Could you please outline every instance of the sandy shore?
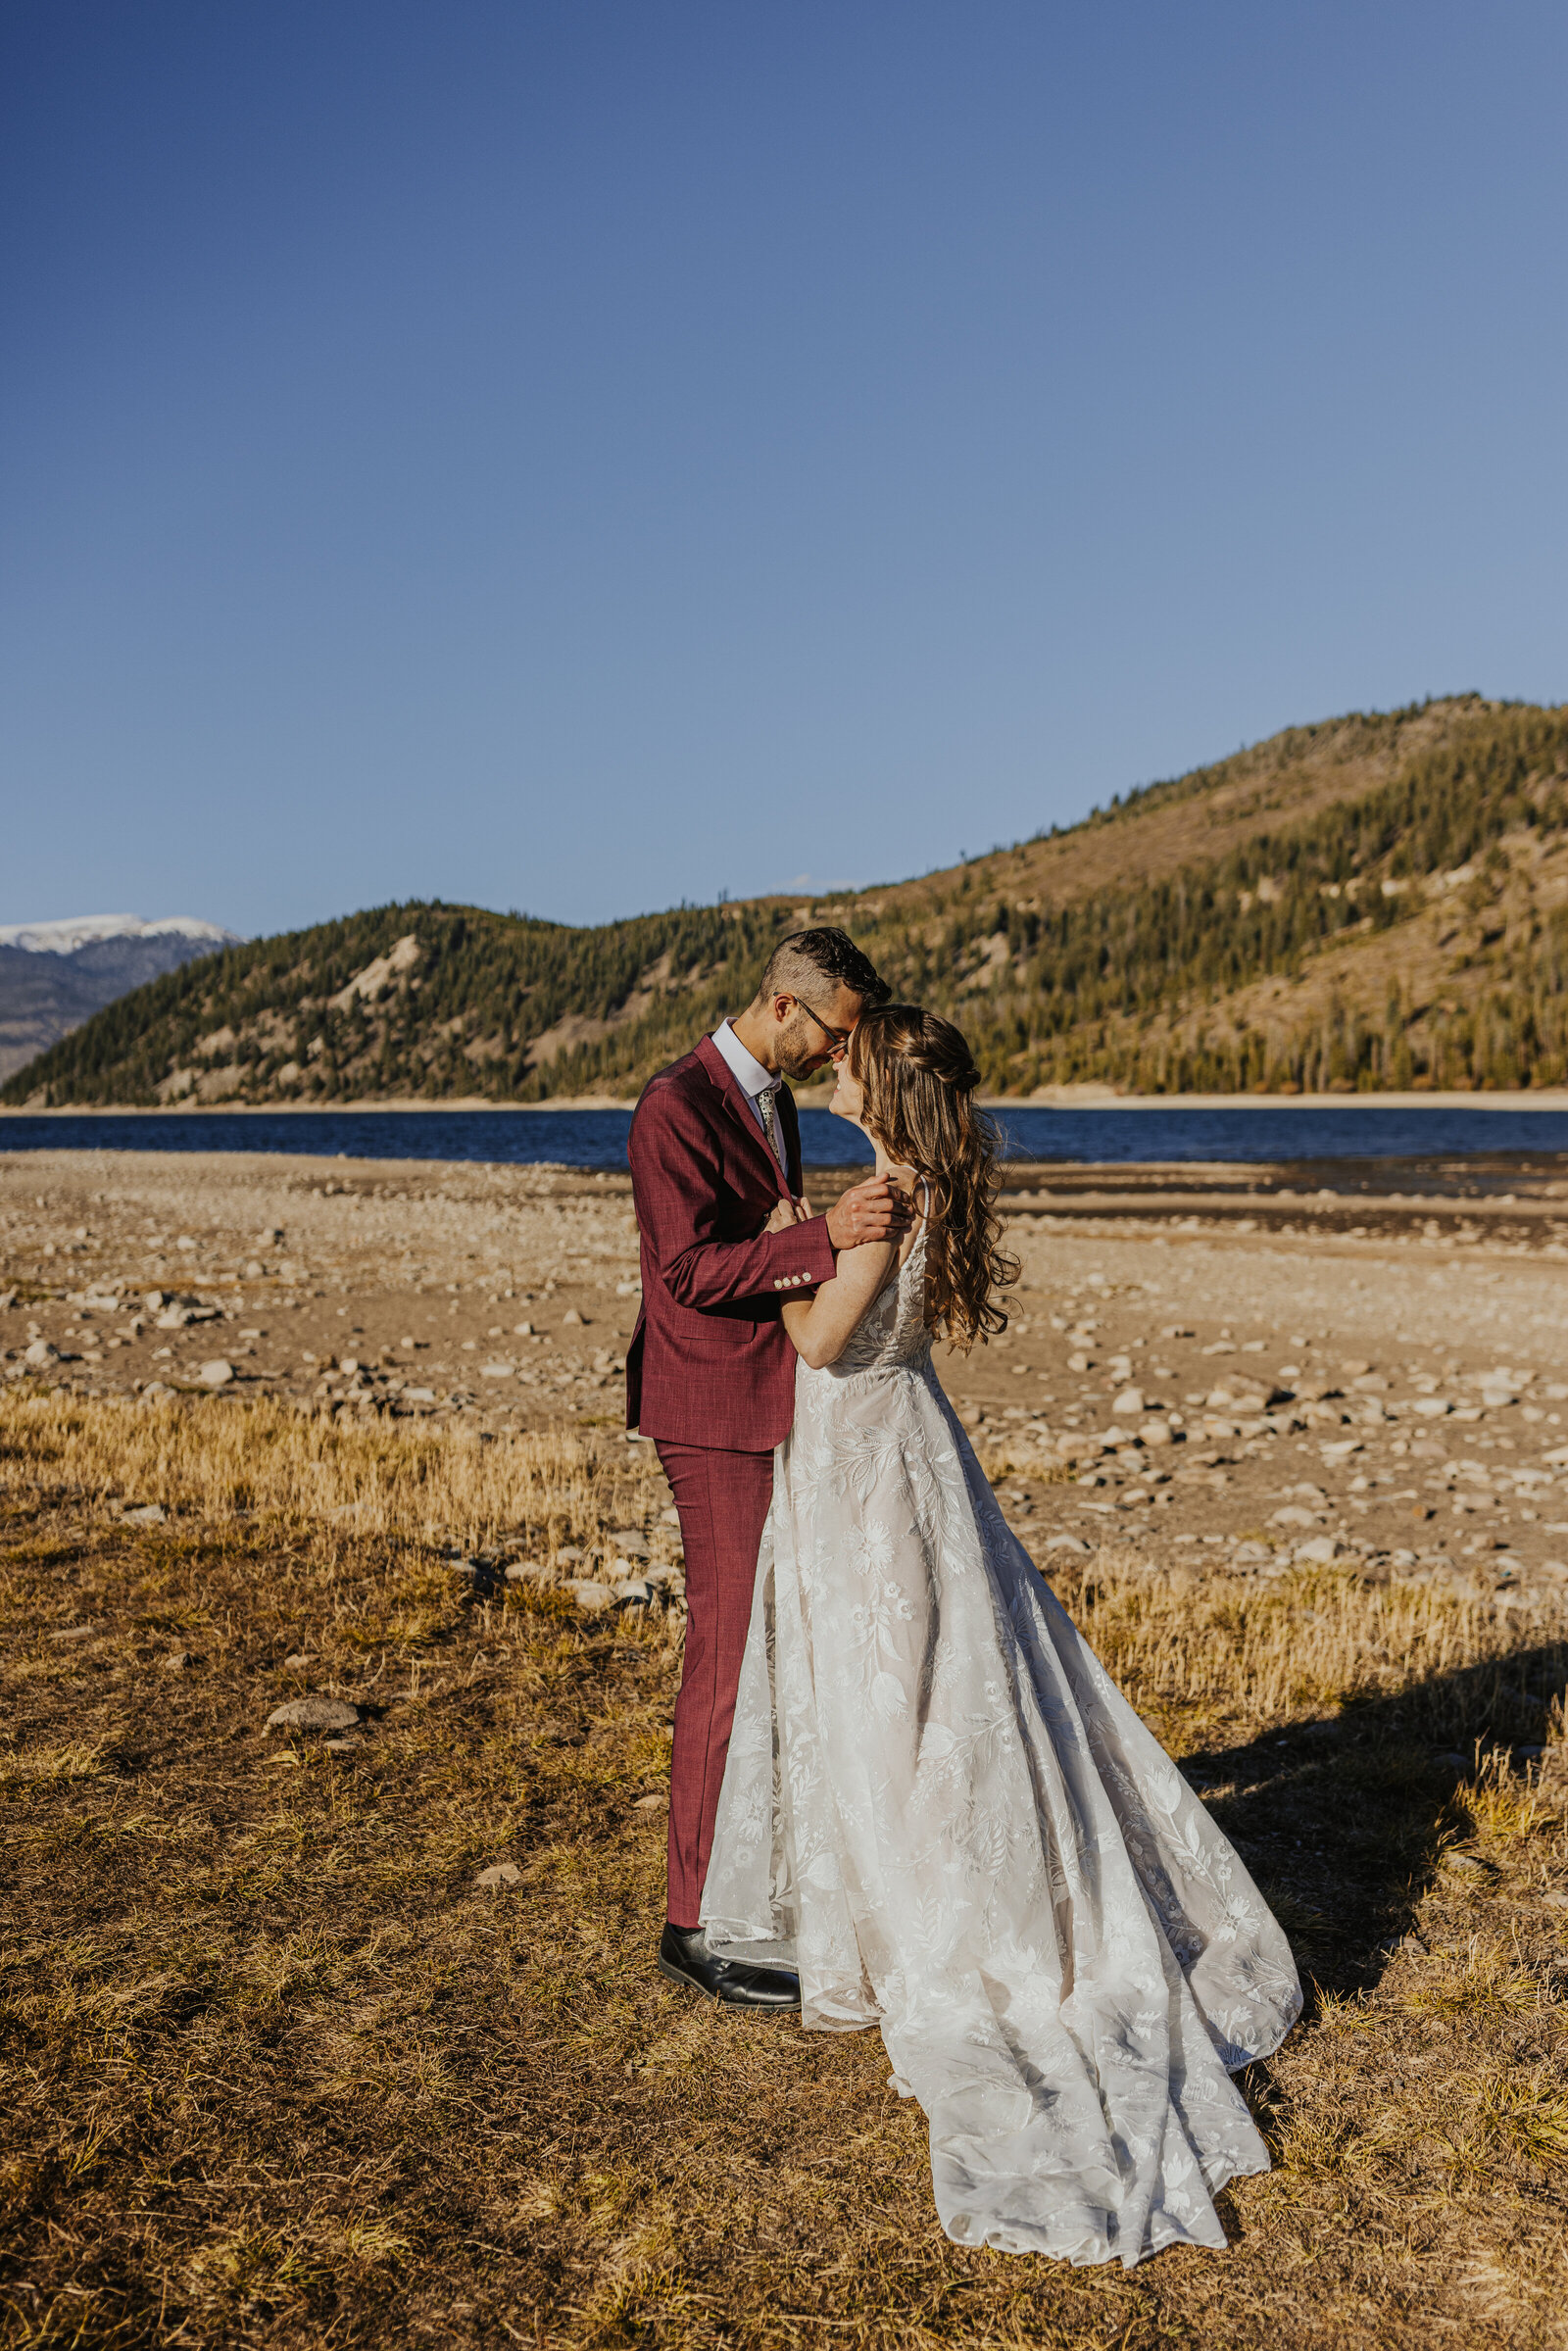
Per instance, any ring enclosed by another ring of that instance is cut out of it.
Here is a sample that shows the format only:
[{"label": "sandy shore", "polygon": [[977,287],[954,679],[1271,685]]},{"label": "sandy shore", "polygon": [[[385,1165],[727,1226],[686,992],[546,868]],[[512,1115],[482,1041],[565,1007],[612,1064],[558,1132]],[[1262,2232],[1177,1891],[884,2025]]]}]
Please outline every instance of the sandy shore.
[{"label": "sandy shore", "polygon": [[[1074,1109],[1324,1109],[1348,1110],[1458,1108],[1500,1111],[1568,1110],[1568,1088],[1479,1092],[1383,1092],[1379,1093],[1148,1095],[1118,1092],[1107,1085],[1086,1084],[1045,1088],[1027,1096],[981,1097],[992,1110],[1023,1107]],[[0,1105],[0,1122],[6,1118],[164,1117],[185,1114],[234,1116],[379,1112],[630,1110],[636,1096],[598,1095],[559,1098],[532,1103],[472,1098],[312,1102],[254,1104],[181,1102],[168,1106],[91,1105],[31,1109]],[[827,1108],[832,1087],[801,1087],[794,1090],[801,1107]]]},{"label": "sandy shore", "polygon": [[[1021,1270],[1009,1332],[969,1359],[938,1349],[939,1376],[1000,1474],[1008,1513],[1041,1561],[1113,1532],[1157,1557],[1266,1575],[1309,1543],[1382,1577],[1437,1579],[1526,1608],[1568,1580],[1568,1506],[1553,1455],[1568,1438],[1568,1250],[1553,1219],[1450,1219],[1407,1211],[1383,1229],[1331,1223],[1265,1232],[1225,1214],[1222,1169],[1210,1217],[1192,1211],[1202,1170],[1186,1170],[1178,1202],[1032,1193],[1008,1220]],[[555,1424],[621,1426],[625,1347],[637,1314],[637,1243],[626,1177],[466,1163],[321,1159],[267,1153],[31,1152],[0,1163],[0,1371],[9,1383],[98,1393],[276,1394],[313,1412],[433,1421],[492,1434]]]}]

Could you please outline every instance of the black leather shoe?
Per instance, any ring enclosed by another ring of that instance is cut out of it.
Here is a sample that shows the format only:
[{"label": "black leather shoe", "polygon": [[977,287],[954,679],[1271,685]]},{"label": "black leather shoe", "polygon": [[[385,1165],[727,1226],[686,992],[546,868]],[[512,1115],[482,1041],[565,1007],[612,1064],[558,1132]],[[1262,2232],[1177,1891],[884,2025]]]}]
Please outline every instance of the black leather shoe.
[{"label": "black leather shoe", "polygon": [[703,1930],[680,1930],[667,1923],[663,1928],[657,1963],[662,1974],[724,2003],[775,2011],[798,2009],[801,2001],[799,1978],[791,1969],[727,1958],[710,1949]]}]

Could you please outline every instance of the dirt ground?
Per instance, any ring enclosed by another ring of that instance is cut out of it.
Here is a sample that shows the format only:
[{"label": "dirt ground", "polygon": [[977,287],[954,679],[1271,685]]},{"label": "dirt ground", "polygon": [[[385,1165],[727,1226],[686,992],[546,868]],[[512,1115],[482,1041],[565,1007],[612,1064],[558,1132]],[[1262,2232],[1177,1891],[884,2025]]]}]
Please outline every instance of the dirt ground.
[{"label": "dirt ground", "polygon": [[[1008,1237],[1021,1264],[1008,1332],[968,1358],[939,1349],[939,1372],[966,1422],[1009,1472],[1004,1506],[1042,1565],[1111,1531],[1159,1559],[1193,1557],[1229,1574],[1267,1575],[1301,1554],[1352,1562],[1370,1577],[1444,1582],[1531,1615],[1568,1585],[1568,1250],[1550,1203],[1365,1200],[1319,1192],[1280,1230],[1281,1198],[1238,1197],[1237,1170],[1187,1170],[1176,1195],[1103,1190],[1071,1169],[1014,1183]],[[622,1424],[624,1356],[639,1299],[636,1238],[627,1178],[536,1168],[213,1153],[42,1152],[0,1158],[0,1349],[5,1380],[26,1391],[287,1396],[318,1413],[454,1424],[489,1432]],[[820,1176],[817,1204],[846,1177]],[[1238,1209],[1273,1212],[1276,1230]]]},{"label": "dirt ground", "polygon": [[1101,1655],[1238,1845],[1293,1938],[1309,2004],[1285,2049],[1242,2078],[1276,2167],[1222,2198],[1231,2250],[1083,2273],[952,2247],[935,2225],[921,2116],[892,2092],[877,2035],[822,2036],[714,2009],[657,1977],[668,1728],[681,1652],[680,1543],[653,1450],[621,1431],[619,1363],[635,1309],[635,1240],[624,1183],[549,1171],[214,1155],[25,1153],[0,1163],[0,1779],[8,1887],[0,1927],[0,2340],[12,2351],[148,2345],[812,2346],[1153,2351],[1159,2345],[1556,2351],[1568,2342],[1568,1498],[1561,1495],[1568,1260],[1550,1208],[1495,1203],[1311,1196],[1311,1211],[1228,1170],[1159,1186],[1102,1171],[1021,1180],[1008,1230],[1022,1266],[1013,1327],[998,1347],[940,1366],[1019,1532]]}]

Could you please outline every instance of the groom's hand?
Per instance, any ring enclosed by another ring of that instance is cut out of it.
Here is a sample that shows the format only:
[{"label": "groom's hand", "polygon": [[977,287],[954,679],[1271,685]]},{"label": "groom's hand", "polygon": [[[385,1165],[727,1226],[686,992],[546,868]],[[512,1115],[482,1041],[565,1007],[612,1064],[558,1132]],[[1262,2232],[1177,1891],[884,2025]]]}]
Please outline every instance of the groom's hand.
[{"label": "groom's hand", "polygon": [[894,1186],[885,1174],[868,1179],[845,1192],[826,1215],[828,1238],[837,1252],[869,1243],[901,1240],[912,1220],[912,1200]]}]

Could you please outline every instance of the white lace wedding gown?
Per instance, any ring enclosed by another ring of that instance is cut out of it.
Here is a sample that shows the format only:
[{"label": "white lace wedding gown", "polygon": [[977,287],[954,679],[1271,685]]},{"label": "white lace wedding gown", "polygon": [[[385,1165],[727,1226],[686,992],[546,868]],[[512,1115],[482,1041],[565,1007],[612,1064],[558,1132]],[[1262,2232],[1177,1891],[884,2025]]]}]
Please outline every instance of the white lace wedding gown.
[{"label": "white lace wedding gown", "polygon": [[1174,2241],[1224,2246],[1211,2197],[1230,2177],[1268,2169],[1266,2149],[1227,2071],[1275,2050],[1299,2013],[1301,1994],[1288,1943],[1237,1855],[1081,1638],[1011,1532],[934,1374],[924,1320],[924,1231],[834,1366],[798,1369],[795,1428],[780,1449],[702,1916],[712,1943],[793,1947],[808,2028],[848,2031],[880,2024],[896,2085],[927,2112],[937,2213],[956,2242],[1129,2265]]}]

